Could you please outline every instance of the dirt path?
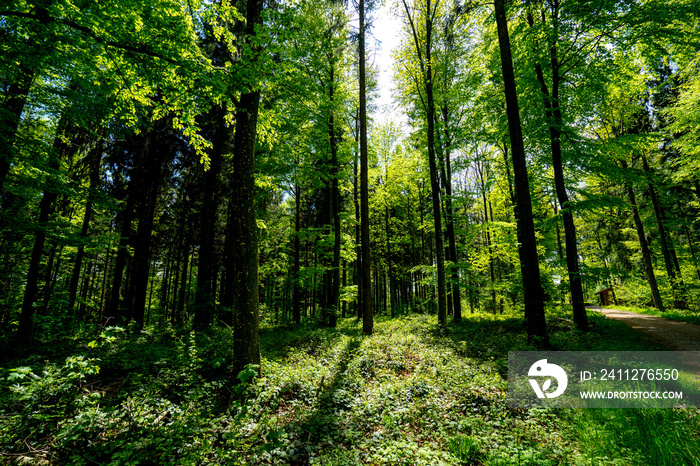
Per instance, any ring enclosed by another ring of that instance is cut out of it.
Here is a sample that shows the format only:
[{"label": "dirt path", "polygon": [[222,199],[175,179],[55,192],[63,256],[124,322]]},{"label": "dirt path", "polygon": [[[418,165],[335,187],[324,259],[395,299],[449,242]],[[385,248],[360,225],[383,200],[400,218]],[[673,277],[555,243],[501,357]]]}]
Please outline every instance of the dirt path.
[{"label": "dirt path", "polygon": [[606,318],[620,320],[636,330],[647,333],[656,342],[672,350],[688,352],[690,351],[699,353],[684,353],[682,358],[690,370],[700,379],[700,325],[668,320],[663,318],[626,311],[604,308],[597,306],[589,306],[588,309],[603,313]]},{"label": "dirt path", "polygon": [[663,318],[626,311],[604,308],[597,306],[590,306],[589,309],[602,313],[608,318],[622,321],[637,330],[645,332],[660,344],[674,350],[681,351],[700,351],[700,325],[691,324],[683,322],[671,321]]}]

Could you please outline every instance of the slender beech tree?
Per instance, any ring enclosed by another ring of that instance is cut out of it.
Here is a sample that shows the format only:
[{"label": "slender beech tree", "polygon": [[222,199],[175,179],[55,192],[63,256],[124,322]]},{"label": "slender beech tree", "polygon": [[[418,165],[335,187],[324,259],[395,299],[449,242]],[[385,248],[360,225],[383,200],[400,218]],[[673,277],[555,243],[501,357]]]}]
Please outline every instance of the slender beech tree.
[{"label": "slender beech tree", "polygon": [[[72,129],[73,125],[69,123],[68,110],[67,108],[60,119],[53,143],[48,155],[48,175],[44,182],[43,192],[39,206],[39,212],[34,242],[31,254],[27,273],[23,300],[16,337],[19,342],[31,342],[33,330],[33,319],[39,294],[39,281],[41,269],[41,261],[44,251],[47,231],[46,227],[54,208],[54,204],[58,196],[58,187],[54,177],[59,169],[61,161],[67,158],[69,152],[76,141],[72,141]],[[65,142],[67,137],[70,142]]]},{"label": "slender beech tree", "polygon": [[530,191],[517,95],[505,6],[505,0],[493,0],[497,27],[506,104],[513,168],[515,191],[515,214],[520,244],[518,248],[523,284],[525,311],[525,319],[527,324],[528,340],[537,338],[542,345],[549,346],[544,309],[544,295],[541,283],[539,265]]},{"label": "slender beech tree", "polygon": [[359,106],[360,152],[360,210],[362,289],[362,303],[363,333],[368,334],[373,334],[373,317],[371,289],[370,242],[369,196],[369,178],[367,130],[366,73],[366,52],[365,48],[366,36],[365,0],[358,0],[359,12]]},{"label": "slender beech tree", "polygon": [[436,109],[434,91],[434,82],[435,76],[432,59],[432,48],[433,26],[437,12],[439,1],[433,6],[430,0],[426,0],[423,13],[425,22],[424,27],[425,38],[424,49],[420,39],[417,21],[420,19],[414,8],[412,12],[406,0],[402,0],[411,32],[420,69],[426,97],[423,103],[426,115],[427,129],[427,143],[433,213],[436,265],[437,272],[438,320],[439,325],[445,325],[447,321],[447,299],[445,269],[445,251],[443,239],[439,174],[437,165],[435,128],[436,114]]},{"label": "slender beech tree", "polygon": [[212,148],[210,152],[210,163],[202,177],[202,205],[200,215],[199,248],[196,295],[195,293],[194,323],[196,328],[201,329],[208,327],[211,323],[215,310],[215,283],[217,271],[215,253],[217,214],[219,205],[220,183],[220,177],[224,160],[224,154],[230,150],[228,146],[231,138],[229,129],[225,123],[226,105],[222,103],[214,108],[210,113],[212,129]]},{"label": "slender beech tree", "polygon": [[[631,183],[628,180],[625,184],[625,188],[631,208],[642,255],[646,277],[651,291],[654,307],[665,313],[665,310],[659,290],[655,274],[651,257],[651,251],[646,236],[643,223],[640,216],[635,194],[634,189]],[[619,162],[621,167],[626,171],[630,169],[627,160],[621,159]]]},{"label": "slender beech tree", "polygon": [[[573,311],[573,320],[579,330],[587,330],[588,326],[582,287],[576,231],[570,199],[565,184],[561,142],[562,130],[564,124],[560,99],[560,91],[561,81],[564,73],[561,69],[560,59],[558,49],[559,19],[559,0],[554,0],[550,2],[551,8],[551,31],[548,45],[551,70],[551,91],[545,79],[541,64],[536,60],[534,65],[544,104],[545,115],[549,131],[556,196],[560,205],[563,224],[564,226],[566,259]],[[527,17],[531,29],[534,23],[531,11],[528,10]]]}]

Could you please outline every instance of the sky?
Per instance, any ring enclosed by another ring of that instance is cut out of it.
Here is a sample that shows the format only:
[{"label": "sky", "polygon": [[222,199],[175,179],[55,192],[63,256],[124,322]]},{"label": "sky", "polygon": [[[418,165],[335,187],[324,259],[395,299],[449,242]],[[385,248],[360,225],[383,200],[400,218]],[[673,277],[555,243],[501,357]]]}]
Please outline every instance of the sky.
[{"label": "sky", "polygon": [[393,63],[392,52],[398,47],[400,40],[401,19],[391,12],[391,5],[396,3],[390,0],[386,0],[381,7],[373,15],[373,21],[370,33],[374,40],[369,49],[368,59],[376,64],[379,68],[379,99],[376,103],[380,111],[373,116],[377,123],[391,120],[400,123],[404,118],[394,106],[392,96],[392,67]]}]

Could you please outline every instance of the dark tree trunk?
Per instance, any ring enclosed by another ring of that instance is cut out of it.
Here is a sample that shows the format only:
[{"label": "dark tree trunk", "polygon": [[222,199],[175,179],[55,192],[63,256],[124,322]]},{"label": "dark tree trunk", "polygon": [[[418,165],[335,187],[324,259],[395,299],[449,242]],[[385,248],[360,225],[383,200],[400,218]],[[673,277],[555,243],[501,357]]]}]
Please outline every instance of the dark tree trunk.
[{"label": "dark tree trunk", "polygon": [[527,325],[528,339],[537,338],[542,345],[549,346],[544,309],[543,289],[541,285],[537,247],[530,194],[526,160],[520,120],[515,79],[513,67],[504,0],[494,0],[495,14],[497,25],[507,113],[511,147],[516,202],[515,207],[516,219],[520,242],[518,249],[522,274],[525,306],[525,318]]},{"label": "dark tree trunk", "polygon": [[[648,187],[658,231],[660,244],[669,281],[673,291],[674,299],[674,307],[677,309],[688,309],[683,294],[684,284],[681,276],[676,274],[676,269],[674,266],[674,254],[672,254],[672,247],[670,243],[666,229],[663,223],[662,213],[655,187],[649,179]],[[642,159],[644,171],[651,175],[651,171],[646,158],[643,154]]]},{"label": "dark tree trunk", "polygon": [[451,159],[451,139],[449,135],[449,113],[447,104],[444,104],[442,110],[445,138],[445,156],[446,178],[445,182],[446,224],[446,233],[448,240],[449,260],[452,261],[451,277],[453,317],[453,321],[460,321],[462,317],[461,298],[459,283],[459,274],[457,264],[458,259],[457,255],[455,230],[454,223],[454,210],[452,204],[452,182]]},{"label": "dark tree trunk", "polygon": [[[565,238],[566,259],[573,309],[573,319],[578,329],[584,331],[588,329],[587,317],[584,302],[580,271],[578,260],[577,240],[572,208],[565,185],[563,168],[561,142],[561,133],[563,125],[563,119],[559,99],[559,91],[561,76],[556,42],[551,42],[550,47],[550,58],[552,70],[552,87],[550,96],[540,63],[535,63],[536,74],[540,85],[544,103],[545,113],[548,123],[550,137],[552,157],[552,167],[554,175],[555,189],[561,209]],[[554,1],[553,6],[552,18],[554,30],[554,41],[557,41],[558,27],[558,2]],[[534,24],[531,14],[527,14],[531,28]]]},{"label": "dark tree trunk", "polygon": [[295,188],[295,233],[294,238],[293,281],[292,311],[293,319],[296,324],[299,324],[301,320],[301,315],[300,262],[300,214],[301,192],[301,188],[297,181]]},{"label": "dark tree trunk", "polygon": [[495,313],[496,309],[495,273],[494,262],[494,258],[489,225],[489,217],[484,174],[484,167],[478,166],[477,168],[481,185],[483,208],[484,216],[485,240],[489,255],[490,288],[491,302],[491,311]]},{"label": "dark tree trunk", "polygon": [[92,218],[93,210],[93,200],[94,192],[98,189],[100,178],[100,166],[103,146],[100,140],[90,152],[88,161],[89,169],[89,192],[85,208],[84,216],[80,234],[81,239],[73,266],[73,270],[69,287],[69,298],[68,308],[71,312],[74,307],[76,298],[84,253],[85,246],[84,242],[88,235],[89,226]]},{"label": "dark tree trunk", "polygon": [[444,250],[441,215],[440,193],[435,148],[435,106],[433,88],[433,76],[431,56],[432,50],[432,21],[431,0],[426,0],[426,46],[425,83],[427,102],[427,139],[433,209],[436,256],[438,297],[438,323],[444,326],[447,322],[446,314],[447,304]]},{"label": "dark tree trunk", "polygon": [[[356,257],[354,267],[353,282],[357,287],[357,295],[355,303],[355,314],[360,320],[363,316],[362,279],[363,275],[361,261],[362,258],[360,224],[361,226],[359,192],[358,188],[359,180],[359,171],[358,167],[359,159],[359,152],[355,153],[353,168],[353,197],[355,217],[355,245]],[[355,147],[359,146],[359,115],[355,121],[356,126],[355,135]]]},{"label": "dark tree trunk", "polygon": [[121,307],[121,293],[124,275],[124,270],[130,256],[129,247],[131,243],[133,210],[135,201],[135,196],[132,192],[132,186],[129,186],[125,208],[121,213],[121,218],[120,239],[114,264],[114,270],[108,308],[105,316],[108,321],[113,320],[109,325],[113,325],[121,321],[124,316]]},{"label": "dark tree trunk", "polygon": [[207,328],[211,324],[215,309],[215,289],[214,284],[217,271],[215,251],[217,213],[219,205],[219,181],[223,163],[223,154],[229,150],[231,132],[225,124],[226,108],[222,105],[211,112],[215,127],[212,142],[213,146],[210,155],[210,165],[203,175],[202,180],[202,205],[200,218],[199,254],[196,292],[194,310],[194,324],[197,329]]},{"label": "dark tree trunk", "polygon": [[[261,91],[252,89],[241,95],[236,114],[236,129],[234,143],[233,172],[232,182],[233,188],[232,206],[233,237],[235,244],[232,250],[233,261],[236,265],[233,280],[235,284],[233,308],[234,312],[234,355],[233,370],[236,375],[248,364],[260,365],[259,323],[258,256],[258,241],[255,196],[255,154],[257,123]],[[245,0],[246,34],[251,39],[255,34],[255,26],[261,24],[262,0]]]},{"label": "dark tree trunk", "polygon": [[365,45],[366,34],[365,13],[365,0],[359,0],[359,95],[360,129],[360,169],[361,239],[362,291],[363,331],[366,334],[373,334],[373,321],[371,287],[369,208],[368,173],[367,119],[366,110],[366,56]]},{"label": "dark tree trunk", "polygon": [[443,234],[442,229],[439,174],[437,166],[435,124],[435,106],[433,86],[434,77],[431,54],[432,50],[433,17],[435,13],[431,7],[431,0],[426,0],[425,29],[425,57],[423,54],[414,19],[411,15],[406,0],[402,2],[409,21],[418,59],[425,84],[426,102],[424,108],[426,112],[428,157],[430,176],[434,226],[435,251],[437,274],[437,285],[438,325],[445,325],[447,321],[447,301],[445,267],[445,249],[443,243]]},{"label": "dark tree trunk", "polygon": [[[646,277],[649,284],[652,296],[653,304],[660,312],[665,312],[659,291],[653,267],[651,256],[651,252],[646,238],[643,224],[640,217],[635,194],[631,184],[627,181],[626,188],[628,199],[632,208],[633,217],[641,249]],[[620,163],[623,169],[627,170],[628,166],[627,161],[621,159]]]},{"label": "dark tree trunk", "polygon": [[16,79],[10,86],[7,94],[9,97],[5,100],[0,109],[0,200],[4,199],[4,183],[13,160],[15,138],[26,102],[29,91],[34,78],[34,71],[20,63],[18,66],[18,71]]},{"label": "dark tree trunk", "polygon": [[331,162],[331,208],[333,224],[334,240],[332,264],[332,284],[328,304],[330,305],[329,309],[327,325],[330,327],[336,327],[337,323],[337,311],[339,302],[340,290],[340,268],[341,234],[340,197],[338,178],[339,172],[337,138],[333,115],[331,113],[330,120]]},{"label": "dark tree trunk", "polygon": [[22,307],[19,320],[19,324],[16,336],[19,342],[31,342],[33,327],[33,317],[35,310],[35,304],[39,296],[39,281],[41,261],[46,238],[46,226],[53,211],[53,205],[57,197],[56,187],[50,173],[59,170],[61,160],[65,158],[69,149],[69,145],[63,141],[64,133],[67,126],[63,116],[58,127],[58,135],[54,138],[52,150],[49,155],[49,174],[44,183],[44,191],[39,206],[39,213],[34,243],[30,258],[26,280]]},{"label": "dark tree trunk", "polygon": [[160,120],[152,131],[146,136],[139,158],[139,162],[133,173],[131,183],[135,183],[136,203],[136,214],[139,221],[133,243],[133,259],[129,298],[126,304],[128,318],[132,319],[138,324],[139,328],[143,326],[148,284],[149,270],[151,259],[152,232],[154,225],[155,210],[163,176],[163,166],[168,156],[173,154],[173,143],[168,120]]}]

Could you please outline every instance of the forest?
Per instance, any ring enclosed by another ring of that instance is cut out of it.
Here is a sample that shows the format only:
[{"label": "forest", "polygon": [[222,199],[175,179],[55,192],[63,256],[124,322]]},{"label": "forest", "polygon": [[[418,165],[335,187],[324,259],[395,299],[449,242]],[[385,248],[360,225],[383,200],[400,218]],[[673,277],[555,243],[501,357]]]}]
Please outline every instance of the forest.
[{"label": "forest", "polygon": [[[696,0],[315,0],[3,0],[0,6],[0,464],[143,465],[159,464],[492,465],[700,464],[700,412],[697,408],[608,410],[512,409],[506,403],[508,351],[669,350],[667,346],[589,308],[595,304],[700,325],[700,1]],[[401,24],[394,49],[380,55],[382,33],[389,19]],[[390,89],[379,76],[384,65],[391,67]],[[378,104],[390,93],[391,108]]]}]

